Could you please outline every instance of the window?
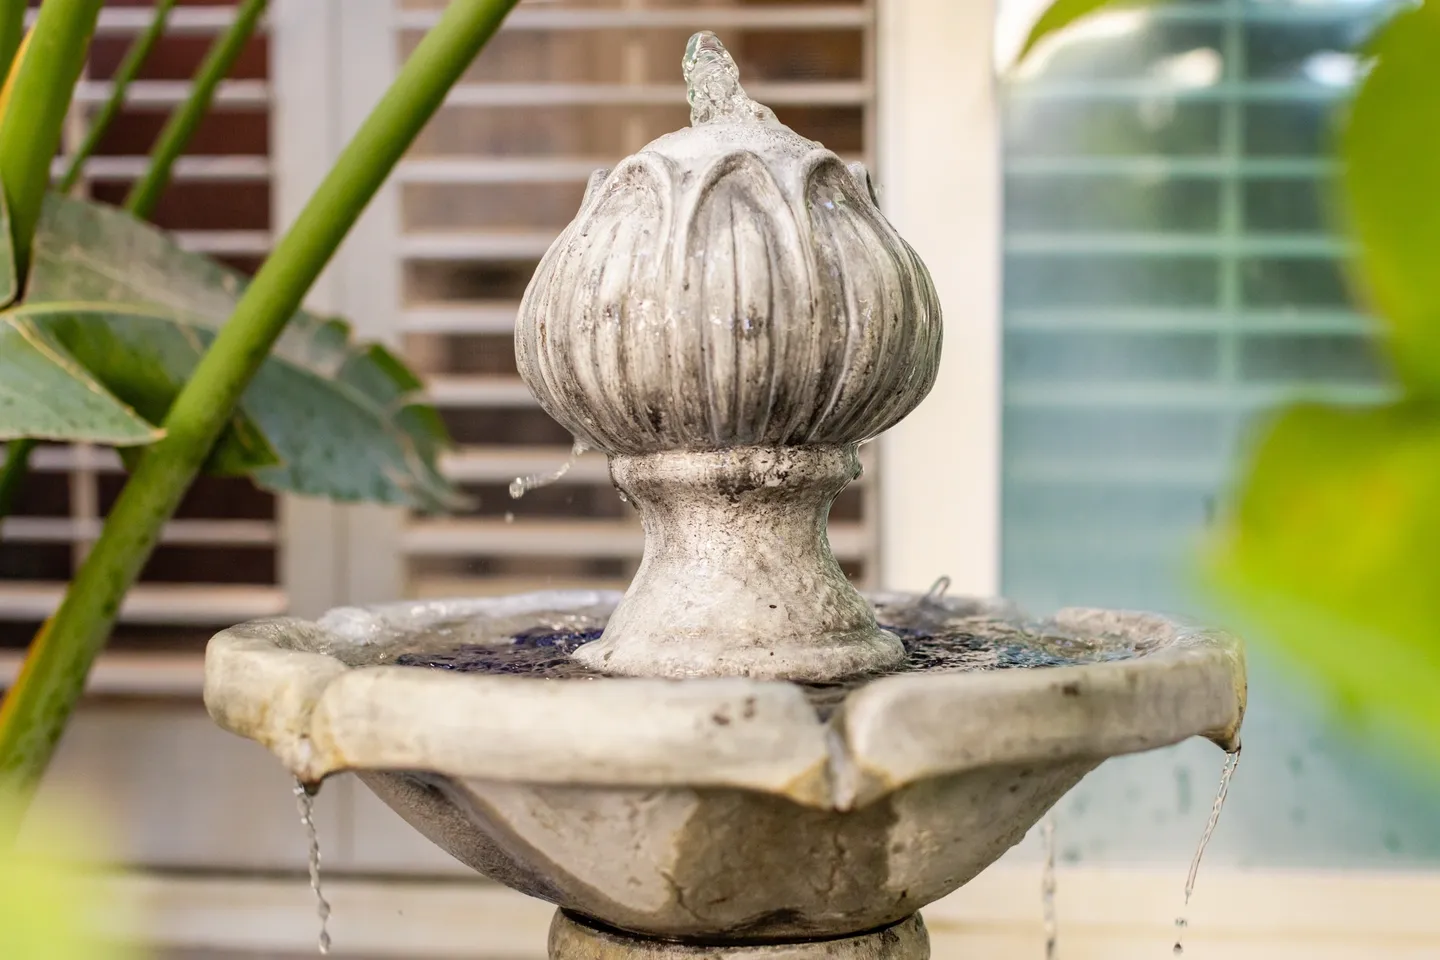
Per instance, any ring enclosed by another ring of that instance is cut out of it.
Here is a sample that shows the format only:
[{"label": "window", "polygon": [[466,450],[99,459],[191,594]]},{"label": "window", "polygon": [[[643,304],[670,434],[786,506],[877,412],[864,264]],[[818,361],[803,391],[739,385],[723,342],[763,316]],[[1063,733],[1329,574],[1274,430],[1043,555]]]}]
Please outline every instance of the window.
[{"label": "window", "polygon": [[[1360,403],[1385,396],[1387,375],[1370,341],[1371,321],[1353,308],[1343,272],[1344,244],[1330,228],[1331,117],[1359,74],[1355,49],[1396,4],[1345,0],[1170,0],[1146,8],[1103,12],[1041,52],[1009,83],[1001,102],[1004,162],[1001,578],[1004,591],[1036,610],[1077,603],[1209,614],[1191,585],[1193,549],[1228,481],[1251,423],[1281,402],[1296,395]],[[1209,859],[1210,865],[1335,866],[1435,863],[1440,841],[1422,792],[1347,742],[1323,708],[1255,648],[1244,762]],[[1059,835],[1065,859],[1184,862],[1196,841],[1221,765],[1212,747],[1199,743],[1107,764],[1062,802]],[[1020,0],[1003,0],[1002,12],[1028,6]]]},{"label": "window", "polygon": [[1103,12],[1027,62],[1005,99],[1003,578],[1008,591],[1046,605],[1073,603],[1188,608],[1193,602],[1180,587],[1193,533],[1207,522],[1253,416],[1294,395],[1361,402],[1383,394],[1383,374],[1368,341],[1370,322],[1351,307],[1342,268],[1344,249],[1329,228],[1330,120],[1360,68],[1353,52],[1389,6],[1383,3],[1303,3],[1214,0]]}]

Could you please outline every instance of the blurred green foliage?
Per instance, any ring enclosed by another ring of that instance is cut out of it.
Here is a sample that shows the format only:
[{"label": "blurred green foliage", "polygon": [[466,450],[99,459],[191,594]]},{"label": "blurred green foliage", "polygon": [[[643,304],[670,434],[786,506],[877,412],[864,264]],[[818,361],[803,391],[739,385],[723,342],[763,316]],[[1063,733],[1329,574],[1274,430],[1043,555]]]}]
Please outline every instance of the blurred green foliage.
[{"label": "blurred green foliage", "polygon": [[[1400,398],[1385,406],[1296,405],[1281,411],[1258,428],[1254,447],[1204,560],[1209,580],[1262,640],[1285,652],[1293,669],[1326,689],[1355,728],[1370,728],[1440,761],[1440,266],[1440,0],[1427,0],[1396,15],[1375,34],[1366,51],[1366,71],[1351,101],[1341,106],[1336,120],[1343,229],[1357,240],[1351,275],[1352,295],[1382,323],[1381,344],[1400,380]],[[1060,0],[1037,21],[1025,49],[1077,19],[1112,3]]]},{"label": "blurred green foliage", "polygon": [[1023,59],[1045,38],[1062,30],[1071,24],[1103,8],[1137,6],[1154,0],[1057,0],[1042,12],[1030,29],[1019,55],[1019,59]]},{"label": "blurred green foliage", "polygon": [[[0,844],[0,956],[7,960],[141,960],[142,951],[132,944],[117,941],[95,927],[99,916],[123,929],[130,924],[122,905],[109,898],[97,861],[110,848],[92,810],[54,802],[34,805],[27,818],[22,845]],[[0,799],[0,819],[19,817],[20,804]]]}]

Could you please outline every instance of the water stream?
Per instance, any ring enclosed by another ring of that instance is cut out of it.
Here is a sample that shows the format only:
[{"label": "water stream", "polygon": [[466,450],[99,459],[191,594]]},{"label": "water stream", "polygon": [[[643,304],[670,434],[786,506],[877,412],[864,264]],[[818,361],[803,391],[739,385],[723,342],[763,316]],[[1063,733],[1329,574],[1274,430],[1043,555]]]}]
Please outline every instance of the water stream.
[{"label": "water stream", "polygon": [[576,440],[566,461],[556,469],[548,473],[517,477],[509,485],[509,494],[514,499],[521,499],[528,491],[553,484],[568,474],[573,467],[577,459],[590,449],[582,441]]},{"label": "water stream", "polygon": [[1058,926],[1055,900],[1056,884],[1055,862],[1056,858],[1055,819],[1053,812],[1047,814],[1041,825],[1044,848],[1044,860],[1041,886],[1046,960],[1055,960],[1058,956]]},{"label": "water stream", "polygon": [[308,844],[308,864],[310,885],[315,897],[320,928],[317,941],[319,954],[328,955],[331,945],[328,925],[331,909],[322,892],[320,868],[320,847],[314,817],[314,792],[297,779],[294,791],[301,823],[306,832]]},{"label": "water stream", "polygon": [[[1229,786],[1240,760],[1241,748],[1237,742],[1235,750],[1226,755],[1218,791],[1196,850],[1191,862],[1184,890],[1184,905],[1187,909],[1195,886],[1201,860],[1215,830],[1228,793]],[[1176,939],[1172,952],[1178,957],[1184,953],[1183,934],[1188,925],[1188,919],[1182,915],[1175,919]]]}]

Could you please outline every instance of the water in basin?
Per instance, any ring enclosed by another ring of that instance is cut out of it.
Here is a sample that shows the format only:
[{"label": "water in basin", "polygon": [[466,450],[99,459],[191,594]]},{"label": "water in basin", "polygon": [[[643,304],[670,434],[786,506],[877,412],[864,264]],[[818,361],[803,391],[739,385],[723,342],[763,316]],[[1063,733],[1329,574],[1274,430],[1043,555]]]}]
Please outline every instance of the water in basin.
[{"label": "water in basin", "polygon": [[[1123,660],[1141,656],[1166,642],[1137,630],[1087,631],[1083,634],[1051,621],[1021,618],[1009,611],[969,601],[947,600],[937,590],[925,595],[877,597],[870,601],[881,626],[899,637],[909,655],[897,669],[830,683],[801,685],[817,710],[826,715],[853,689],[877,677],[912,672],[949,673],[1056,667]],[[397,632],[378,643],[331,652],[358,665],[392,665],[559,681],[578,681],[606,676],[571,657],[575,649],[600,638],[612,608],[607,602],[587,606],[500,616],[462,614]]]}]

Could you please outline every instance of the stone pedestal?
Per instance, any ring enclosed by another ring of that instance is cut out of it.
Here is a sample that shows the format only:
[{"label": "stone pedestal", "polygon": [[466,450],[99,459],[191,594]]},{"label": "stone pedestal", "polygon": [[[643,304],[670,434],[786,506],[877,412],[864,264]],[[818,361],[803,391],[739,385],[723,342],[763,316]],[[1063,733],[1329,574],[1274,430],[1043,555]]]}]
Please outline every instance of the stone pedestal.
[{"label": "stone pedestal", "polygon": [[646,539],[644,558],[627,593],[611,617],[601,640],[582,647],[574,656],[593,668],[610,674],[673,677],[730,676],[822,682],[897,667],[906,655],[898,638],[879,629],[871,609],[847,579],[826,541],[826,521],[833,499],[861,470],[854,444],[811,447],[742,447],[716,451],[611,456],[611,473],[616,484],[642,512]]},{"label": "stone pedestal", "polygon": [[840,938],[764,944],[697,944],[651,939],[597,926],[561,909],[556,914],[549,931],[549,960],[930,960],[930,947],[928,934],[919,913],[882,929]]}]

